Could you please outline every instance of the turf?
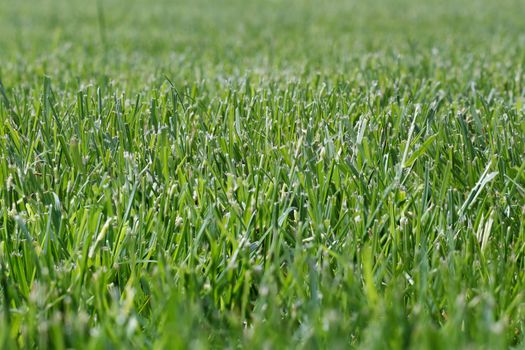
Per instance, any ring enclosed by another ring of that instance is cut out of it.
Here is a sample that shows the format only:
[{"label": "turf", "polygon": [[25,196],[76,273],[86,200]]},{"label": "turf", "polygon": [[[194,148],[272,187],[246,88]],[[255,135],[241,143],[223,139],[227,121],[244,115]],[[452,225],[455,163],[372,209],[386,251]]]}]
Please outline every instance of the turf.
[{"label": "turf", "polygon": [[352,348],[379,349],[522,348],[525,329],[525,21],[525,4],[520,1],[458,0],[292,1],[193,0],[124,1],[26,0],[0,3],[0,345],[5,348],[267,348]]}]

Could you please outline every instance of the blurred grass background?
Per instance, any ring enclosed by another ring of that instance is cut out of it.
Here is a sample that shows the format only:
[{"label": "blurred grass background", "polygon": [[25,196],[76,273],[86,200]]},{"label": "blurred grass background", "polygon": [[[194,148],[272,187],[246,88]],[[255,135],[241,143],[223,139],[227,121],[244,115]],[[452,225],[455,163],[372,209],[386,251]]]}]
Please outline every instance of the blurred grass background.
[{"label": "blurred grass background", "polygon": [[520,54],[525,40],[523,15],[525,11],[524,2],[515,0],[439,1],[384,0],[366,1],[316,1],[312,0],[260,1],[219,0],[169,1],[111,0],[91,2],[54,0],[30,1],[3,1],[0,13],[0,55],[3,71],[38,71],[59,76],[82,76],[94,74],[154,74],[162,70],[181,75],[209,75],[250,73],[256,71],[301,73],[305,71],[333,73],[352,69],[357,61],[374,54],[387,59],[394,57],[417,63],[420,56],[427,56],[434,62],[473,59],[472,65],[480,64],[478,60],[490,60],[503,65],[511,56]]}]

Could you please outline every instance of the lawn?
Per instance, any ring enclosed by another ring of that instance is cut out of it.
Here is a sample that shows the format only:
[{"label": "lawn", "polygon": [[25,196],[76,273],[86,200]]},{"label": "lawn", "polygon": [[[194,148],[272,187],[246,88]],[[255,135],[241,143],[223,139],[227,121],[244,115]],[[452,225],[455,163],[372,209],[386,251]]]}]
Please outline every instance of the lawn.
[{"label": "lawn", "polygon": [[364,1],[350,0],[99,0],[13,0],[0,3],[0,348],[153,349],[261,348],[342,349],[503,349],[525,347],[525,3],[517,0],[378,0]]}]

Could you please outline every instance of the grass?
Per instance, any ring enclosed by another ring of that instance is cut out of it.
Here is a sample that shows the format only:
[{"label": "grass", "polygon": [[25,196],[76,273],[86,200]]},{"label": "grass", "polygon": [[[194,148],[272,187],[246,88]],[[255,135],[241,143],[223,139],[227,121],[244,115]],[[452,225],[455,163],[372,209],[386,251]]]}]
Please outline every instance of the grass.
[{"label": "grass", "polygon": [[363,348],[370,349],[481,348],[523,348],[525,321],[525,66],[524,6],[522,2],[380,0],[371,2],[294,0],[286,1],[197,0],[121,1],[42,0],[0,4],[0,339],[3,348]]}]

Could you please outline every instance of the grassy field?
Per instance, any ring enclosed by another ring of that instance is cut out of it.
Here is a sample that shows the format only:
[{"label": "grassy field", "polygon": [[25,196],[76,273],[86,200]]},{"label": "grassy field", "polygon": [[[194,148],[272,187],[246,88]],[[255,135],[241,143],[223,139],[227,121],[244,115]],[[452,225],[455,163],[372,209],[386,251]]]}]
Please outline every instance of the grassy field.
[{"label": "grassy field", "polygon": [[0,3],[0,348],[145,348],[384,349],[523,348],[525,333],[525,2],[515,0],[426,0],[325,1],[303,0],[209,0],[145,1],[19,0]]}]

